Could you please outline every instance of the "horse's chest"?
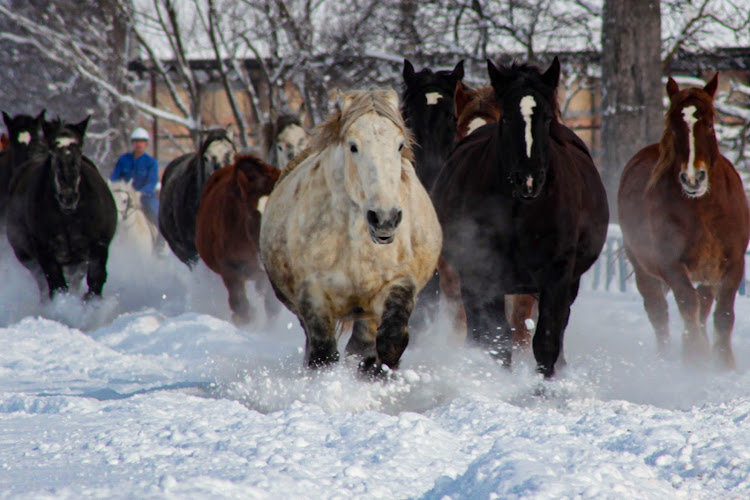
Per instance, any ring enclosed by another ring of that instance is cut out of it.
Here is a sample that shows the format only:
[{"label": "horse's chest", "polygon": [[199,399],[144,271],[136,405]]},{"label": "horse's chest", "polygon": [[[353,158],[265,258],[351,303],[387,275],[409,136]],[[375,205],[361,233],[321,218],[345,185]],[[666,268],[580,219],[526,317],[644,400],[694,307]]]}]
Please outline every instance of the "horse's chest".
[{"label": "horse's chest", "polygon": [[82,229],[78,228],[71,224],[60,228],[51,234],[48,243],[51,248],[51,252],[54,256],[56,261],[63,263],[84,260],[88,254],[88,240]]}]

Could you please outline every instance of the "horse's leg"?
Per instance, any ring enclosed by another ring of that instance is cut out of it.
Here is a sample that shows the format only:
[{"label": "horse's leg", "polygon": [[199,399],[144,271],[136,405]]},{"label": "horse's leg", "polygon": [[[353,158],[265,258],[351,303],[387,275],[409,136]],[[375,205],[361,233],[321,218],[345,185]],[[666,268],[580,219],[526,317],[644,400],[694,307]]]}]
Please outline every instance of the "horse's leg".
[{"label": "horse's leg", "polygon": [[701,327],[704,332],[707,332],[707,321],[714,299],[714,291],[712,287],[704,285],[700,285],[697,287],[700,303],[700,307],[699,318]]},{"label": "horse's leg", "polygon": [[[362,359],[363,363],[367,360],[377,360],[376,342],[378,325],[378,320],[358,320],[354,322],[351,336],[346,346],[345,352],[347,356],[356,356]],[[364,366],[360,366],[363,370],[368,369]]]},{"label": "horse's leg", "polygon": [[630,259],[635,271],[636,285],[643,299],[644,308],[656,335],[658,348],[660,354],[665,356],[669,341],[668,306],[666,299],[666,295],[664,283],[660,279],[653,277],[637,265],[634,259]]},{"label": "horse's leg", "polygon": [[467,333],[470,339],[484,350],[503,363],[506,368],[511,368],[512,344],[512,333],[505,315],[505,295],[501,293],[486,295],[477,292],[471,286],[465,286],[465,280],[462,284],[462,293],[467,313]]},{"label": "horse's leg", "polygon": [[84,300],[89,300],[94,296],[101,297],[104,284],[107,278],[107,273],[106,266],[108,258],[108,242],[98,242],[91,246],[87,271],[87,280],[88,290],[84,296]]},{"label": "horse's leg", "polygon": [[282,304],[278,299],[272,287],[269,279],[264,272],[259,272],[254,276],[256,292],[262,297],[267,319],[271,320],[277,317],[280,312]]},{"label": "horse's leg", "polygon": [[700,313],[701,302],[698,291],[694,288],[682,264],[679,263],[665,270],[664,275],[665,280],[673,292],[684,323],[683,344],[683,358],[690,362],[704,363],[707,359],[709,354],[709,345],[707,335],[701,326]]},{"label": "horse's leg", "polygon": [[731,344],[732,333],[735,319],[734,306],[736,294],[742,279],[744,279],[744,263],[740,262],[727,271],[718,289],[716,307],[714,314],[714,341],[713,352],[714,358],[723,369],[733,370],[737,367]]},{"label": "horse's leg", "polygon": [[551,378],[555,372],[555,366],[562,355],[564,331],[569,319],[571,305],[578,291],[578,280],[570,281],[567,277],[568,273],[564,266],[560,266],[553,271],[552,276],[547,276],[546,282],[550,284],[543,288],[540,294],[539,309],[539,320],[532,343],[535,359],[537,363],[537,370],[547,378]]},{"label": "horse's leg", "polygon": [[408,344],[409,338],[408,321],[415,304],[416,294],[416,288],[413,282],[408,281],[391,287],[386,298],[383,311],[377,331],[376,346],[378,358],[373,367],[369,359],[365,358],[363,368],[367,370],[372,366],[375,370],[379,370],[381,362],[392,368],[397,368],[400,358]]},{"label": "horse's leg", "polygon": [[410,319],[410,326],[413,331],[422,331],[434,320],[439,300],[440,282],[438,271],[435,271],[430,279],[420,292],[412,315]]},{"label": "horse's leg", "polygon": [[447,307],[449,316],[452,322],[452,330],[457,340],[465,341],[467,330],[467,318],[461,292],[461,281],[459,273],[441,256],[438,261],[439,286]]},{"label": "horse's leg", "polygon": [[339,360],[335,331],[335,322],[332,316],[328,313],[328,309],[322,302],[320,293],[314,293],[311,286],[301,295],[298,307],[300,320],[306,335],[305,361],[311,369],[328,365]]},{"label": "horse's leg", "polygon": [[228,293],[228,300],[230,308],[232,311],[232,321],[237,325],[247,324],[250,320],[250,305],[246,295],[245,280],[241,277],[224,273],[221,276]]},{"label": "horse's leg", "polygon": [[65,279],[63,267],[50,255],[43,254],[39,256],[38,261],[48,286],[49,299],[53,299],[55,294],[62,291],[64,293],[68,291],[68,286]]},{"label": "horse's leg", "polygon": [[531,319],[536,302],[535,296],[523,294],[506,295],[505,299],[506,317],[509,317],[509,323],[511,328],[513,348],[516,349],[525,350],[529,348],[531,341],[531,330],[527,325],[527,320]]}]

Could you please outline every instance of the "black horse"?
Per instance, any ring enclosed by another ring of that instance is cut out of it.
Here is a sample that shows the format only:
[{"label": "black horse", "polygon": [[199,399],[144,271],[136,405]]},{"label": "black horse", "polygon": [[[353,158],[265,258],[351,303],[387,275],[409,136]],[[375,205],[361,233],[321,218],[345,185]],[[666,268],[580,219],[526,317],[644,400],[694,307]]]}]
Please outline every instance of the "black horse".
[{"label": "black horse", "polygon": [[427,67],[416,73],[412,63],[405,59],[403,71],[402,114],[407,125],[415,137],[415,168],[419,178],[427,190],[431,188],[443,163],[455,147],[456,121],[454,106],[454,94],[457,83],[463,79],[464,73],[463,60],[458,63],[452,71],[442,70],[434,72]]},{"label": "black horse", "polygon": [[577,295],[581,276],[597,259],[605,240],[609,216],[606,194],[598,172],[585,145],[572,131],[560,123],[556,94],[560,73],[560,62],[556,58],[544,74],[533,66],[519,64],[497,67],[488,60],[489,76],[502,110],[502,122],[482,127],[461,141],[440,172],[431,194],[444,230],[443,256],[460,273],[462,294],[465,303],[470,337],[509,366],[511,359],[511,334],[505,314],[504,294],[537,294],[539,301],[539,319],[533,342],[533,349],[539,371],[549,378],[564,363],[563,338],[572,305]]},{"label": "black horse", "polygon": [[23,164],[27,162],[33,151],[40,146],[41,136],[41,127],[44,120],[45,110],[42,110],[37,117],[22,114],[18,114],[12,117],[3,111],[3,119],[7,129],[10,146],[8,150],[0,152],[0,219],[4,219],[7,209],[9,194],[13,180],[15,179]]},{"label": "black horse", "polygon": [[171,161],[166,168],[162,177],[159,211],[159,230],[177,257],[191,269],[199,259],[195,241],[196,233],[196,218],[204,185],[213,172],[233,162],[236,151],[232,138],[231,129],[215,129],[207,132],[199,151],[183,155]]},{"label": "black horse", "polygon": [[[463,61],[458,62],[452,71],[442,70],[434,72],[427,67],[416,73],[411,62],[405,58],[403,71],[402,114],[407,125],[414,135],[416,144],[414,150],[416,173],[426,190],[430,190],[444,162],[456,145],[456,120],[454,106],[454,95],[457,84],[463,79],[464,73]],[[437,275],[422,289],[409,323],[413,329],[422,329],[435,314],[437,309],[439,294]]]},{"label": "black horse", "polygon": [[[82,155],[83,140],[89,117],[77,124],[68,124],[59,119],[42,124],[44,146],[36,149],[18,176],[11,190],[8,208],[8,238],[18,260],[31,271],[38,284],[42,297],[53,298],[56,293],[68,291],[67,273],[86,275],[88,288],[84,298],[100,297],[107,277],[106,268],[109,246],[116,228],[117,214],[114,201],[107,185],[96,167]],[[69,283],[76,286],[80,283]]]}]

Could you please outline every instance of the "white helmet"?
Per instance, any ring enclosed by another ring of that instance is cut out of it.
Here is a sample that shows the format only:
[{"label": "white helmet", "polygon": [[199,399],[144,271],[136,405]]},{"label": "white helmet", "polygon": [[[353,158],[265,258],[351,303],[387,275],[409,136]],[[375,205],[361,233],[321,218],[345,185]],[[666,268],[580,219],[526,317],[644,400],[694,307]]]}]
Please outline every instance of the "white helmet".
[{"label": "white helmet", "polygon": [[131,141],[139,140],[143,140],[148,141],[150,138],[149,134],[146,129],[142,128],[143,127],[138,127],[131,133],[130,138]]}]

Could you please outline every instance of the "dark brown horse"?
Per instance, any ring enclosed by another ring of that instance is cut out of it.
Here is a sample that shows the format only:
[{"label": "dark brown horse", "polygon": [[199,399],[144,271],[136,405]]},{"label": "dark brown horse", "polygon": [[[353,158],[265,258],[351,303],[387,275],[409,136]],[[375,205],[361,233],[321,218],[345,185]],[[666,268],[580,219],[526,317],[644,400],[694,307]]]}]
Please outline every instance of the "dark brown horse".
[{"label": "dark brown horse", "polygon": [[608,215],[606,194],[597,170],[585,145],[572,131],[560,123],[556,92],[560,74],[559,62],[556,57],[549,69],[542,73],[538,68],[524,64],[497,67],[488,60],[489,77],[502,111],[501,122],[483,126],[462,140],[445,163],[432,189],[432,197],[445,233],[442,256],[460,273],[462,295],[466,306],[469,337],[509,367],[511,360],[512,336],[505,312],[505,294],[539,294],[539,320],[533,340],[533,350],[539,372],[550,378],[563,362],[563,339],[572,304],[577,296],[581,276],[597,259],[606,238]]},{"label": "dark brown horse", "polygon": [[664,350],[669,340],[668,311],[665,296],[668,289],[672,290],[684,322],[683,355],[686,360],[704,362],[709,356],[709,345],[706,329],[707,319],[715,298],[714,327],[714,355],[721,366],[731,369],[736,365],[731,345],[735,296],[743,277],[745,252],[750,231],[748,206],[741,180],[732,163],[719,152],[714,130],[715,115],[713,101],[718,82],[718,72],[704,88],[681,89],[671,77],[666,87],[670,102],[661,143],[647,146],[635,155],[625,167],[619,186],[618,211],[626,252],[635,270],[636,280],[648,317],[655,330],[660,350]]},{"label": "dark brown horse", "polygon": [[[253,155],[239,155],[233,164],[213,173],[206,184],[201,199],[196,222],[196,245],[200,256],[209,268],[220,275],[229,294],[229,303],[235,323],[247,323],[250,319],[250,305],[246,295],[245,282],[251,279],[266,285],[267,279],[259,262],[259,235],[261,219],[259,208],[259,199],[270,194],[281,172],[276,168],[265,163]],[[271,290],[267,287],[266,300],[276,301]]]},{"label": "dark brown horse", "polygon": [[[485,86],[473,89],[459,81],[456,87],[454,98],[456,122],[456,139],[459,141],[485,124],[499,122],[501,115],[501,108],[492,86]],[[530,347],[532,328],[538,316],[537,302],[534,296],[526,294],[515,294],[506,296],[505,303],[506,313],[512,332],[512,340],[514,348],[525,349]],[[443,275],[449,266],[442,264],[441,289],[445,288],[442,284]],[[463,304],[453,306],[461,314],[460,309]],[[461,279],[456,276],[453,280]],[[459,323],[460,318],[454,322]]]}]

